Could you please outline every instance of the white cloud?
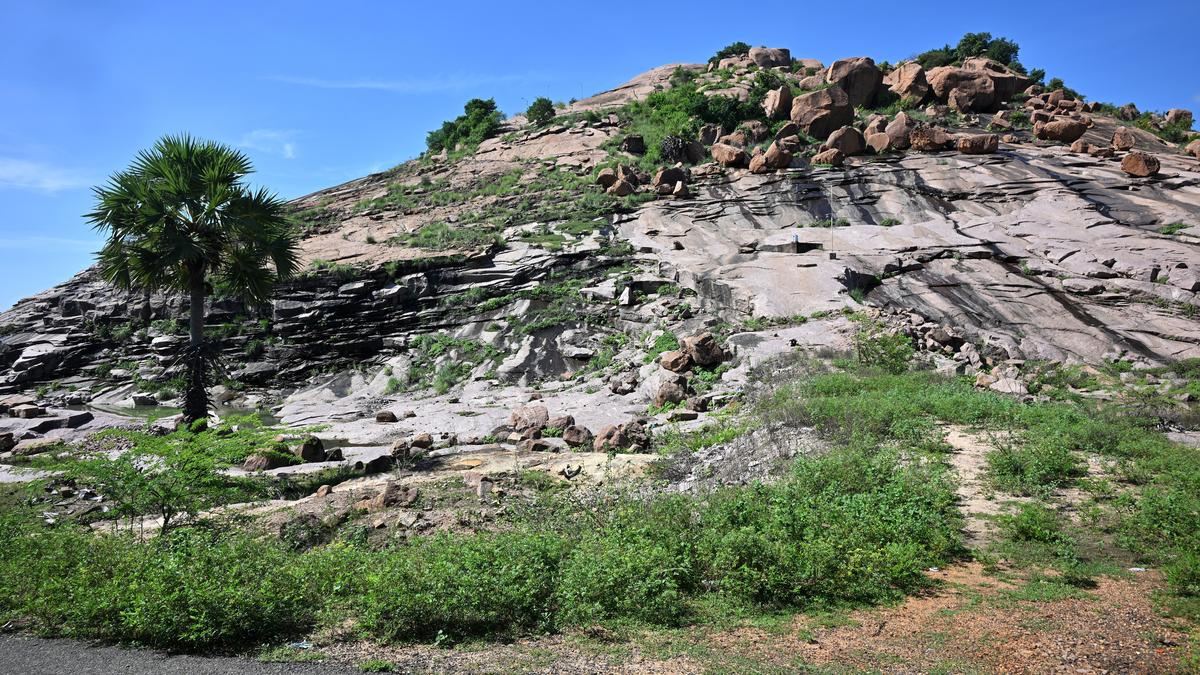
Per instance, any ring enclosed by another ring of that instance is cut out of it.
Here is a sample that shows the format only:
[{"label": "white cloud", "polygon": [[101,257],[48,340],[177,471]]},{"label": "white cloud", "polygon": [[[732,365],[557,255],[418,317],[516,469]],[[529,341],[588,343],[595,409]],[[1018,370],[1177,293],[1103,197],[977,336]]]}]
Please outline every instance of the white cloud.
[{"label": "white cloud", "polygon": [[294,159],[297,155],[297,145],[293,139],[298,132],[292,130],[258,129],[246,133],[235,143],[238,147],[281,156],[285,159]]},{"label": "white cloud", "polygon": [[460,73],[434,78],[392,80],[367,78],[336,80],[316,78],[283,76],[268,78],[274,81],[303,86],[332,89],[349,89],[374,90],[413,94],[429,93],[478,88],[484,86],[510,84],[548,79],[544,74],[534,73],[525,73],[501,75],[485,75]]},{"label": "white cloud", "polygon": [[40,162],[12,158],[0,157],[0,188],[11,188],[49,192],[86,187],[96,182],[78,170],[54,166]]}]

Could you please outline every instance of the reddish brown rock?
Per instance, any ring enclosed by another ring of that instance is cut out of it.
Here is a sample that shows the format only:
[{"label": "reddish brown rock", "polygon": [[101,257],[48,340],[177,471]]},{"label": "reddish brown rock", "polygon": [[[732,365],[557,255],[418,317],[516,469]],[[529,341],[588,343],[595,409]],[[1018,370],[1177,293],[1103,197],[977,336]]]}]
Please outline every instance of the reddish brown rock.
[{"label": "reddish brown rock", "polygon": [[999,137],[994,134],[976,134],[974,135],[961,135],[955,141],[957,150],[961,153],[966,154],[989,154],[998,151]]},{"label": "reddish brown rock", "polygon": [[1195,157],[1200,159],[1200,138],[1192,141],[1186,146],[1185,151]]},{"label": "reddish brown rock", "polygon": [[1040,139],[1058,141],[1064,143],[1072,143],[1083,135],[1087,129],[1087,125],[1078,120],[1066,118],[1056,118],[1047,122],[1036,124],[1034,128],[1035,136]]},{"label": "reddish brown rock", "polygon": [[[935,97],[952,105],[957,105],[960,111],[969,112],[981,112],[993,110],[997,102],[995,88],[991,77],[986,72],[946,66],[931,69],[925,74]],[[954,101],[951,101],[951,92],[958,90]]]},{"label": "reddish brown rock", "polygon": [[668,185],[673,187],[677,182],[682,181],[686,182],[687,176],[682,167],[675,166],[673,167],[664,167],[659,169],[655,174],[651,182],[653,186]]},{"label": "reddish brown rock", "polygon": [[1123,171],[1132,176],[1139,177],[1146,177],[1157,174],[1160,169],[1160,161],[1153,155],[1138,151],[1132,151],[1123,158],[1121,162],[1121,167]]},{"label": "reddish brown rock", "polygon": [[885,152],[890,148],[891,138],[887,133],[872,133],[866,137],[866,144],[873,152],[877,154]]},{"label": "reddish brown rock", "polygon": [[682,350],[690,356],[693,363],[703,366],[718,364],[727,357],[726,353],[710,332],[704,332],[695,335],[683,338],[681,345]]},{"label": "reddish brown rock", "polygon": [[915,125],[915,121],[908,115],[904,112],[900,112],[896,116],[885,128],[885,132],[889,138],[889,149],[902,150],[908,148],[910,144],[909,137],[912,129]]},{"label": "reddish brown rock", "polygon": [[717,143],[712,145],[710,150],[713,158],[717,163],[727,167],[742,167],[746,165],[747,159],[746,152],[741,148],[723,143]]},{"label": "reddish brown rock", "polygon": [[820,152],[813,156],[811,163],[821,165],[828,165],[838,167],[843,165],[844,161],[844,156],[838,149],[829,149],[824,151]]},{"label": "reddish brown rock", "polygon": [[584,447],[591,446],[594,441],[593,433],[585,427],[574,425],[566,428],[563,433],[563,439],[566,444],[571,447]]},{"label": "reddish brown rock", "polygon": [[619,197],[627,196],[635,192],[634,186],[625,180],[618,180],[605,191],[609,194]]},{"label": "reddish brown rock", "polygon": [[840,127],[850,124],[853,120],[853,108],[847,95],[838,86],[825,89],[794,97],[790,118],[806,133],[817,138],[824,138]]},{"label": "reddish brown rock", "polygon": [[767,164],[765,156],[760,153],[751,157],[748,168],[751,173],[756,174],[763,174],[771,171]]},{"label": "reddish brown rock", "polygon": [[778,142],[772,142],[763,155],[766,166],[771,169],[775,170],[787,168],[790,164],[792,160],[792,152],[784,148],[782,143]]},{"label": "reddish brown rock", "polygon": [[920,152],[934,152],[948,149],[953,142],[953,138],[940,127],[924,124],[916,124],[909,134],[910,147],[914,150]]},{"label": "reddish brown rock", "polygon": [[1167,111],[1164,120],[1167,125],[1177,126],[1181,126],[1187,129],[1191,129],[1193,122],[1193,115],[1191,111],[1184,109],[1172,109]]},{"label": "reddish brown rock", "polygon": [[787,67],[791,65],[791,60],[790,51],[785,48],[776,48],[756,47],[750,49],[748,55],[749,59],[761,68]]},{"label": "reddish brown rock", "polygon": [[687,353],[680,350],[671,350],[662,353],[659,358],[660,365],[664,368],[672,372],[681,373],[687,371],[691,365],[691,358]]},{"label": "reddish brown rock", "polygon": [[1112,148],[1119,151],[1127,151],[1133,148],[1136,142],[1136,138],[1130,127],[1120,126],[1114,132],[1111,141]]},{"label": "reddish brown rock", "polygon": [[793,96],[790,86],[785,84],[779,88],[769,91],[766,96],[763,103],[763,109],[768,119],[779,120],[787,119],[790,114],[792,104]]},{"label": "reddish brown rock", "polygon": [[537,404],[529,404],[517,408],[510,413],[509,424],[515,431],[522,432],[531,429],[544,429],[549,420],[549,412],[545,405]]},{"label": "reddish brown rock", "polygon": [[854,127],[846,126],[830,134],[825,144],[826,148],[831,148],[839,150],[845,156],[853,156],[865,152],[866,144],[862,134]]},{"label": "reddish brown rock", "polygon": [[873,102],[883,82],[883,74],[870,57],[854,57],[835,61],[826,72],[826,82],[839,88],[845,92],[852,106],[866,106]]},{"label": "reddish brown rock", "polygon": [[886,76],[883,82],[890,90],[901,98],[915,104],[923,103],[930,93],[931,89],[926,77],[925,70],[919,63],[911,61],[899,65]]},{"label": "reddish brown rock", "polygon": [[596,178],[596,183],[606,189],[610,187],[617,182],[618,178],[614,169],[610,168],[606,168],[598,171]]}]

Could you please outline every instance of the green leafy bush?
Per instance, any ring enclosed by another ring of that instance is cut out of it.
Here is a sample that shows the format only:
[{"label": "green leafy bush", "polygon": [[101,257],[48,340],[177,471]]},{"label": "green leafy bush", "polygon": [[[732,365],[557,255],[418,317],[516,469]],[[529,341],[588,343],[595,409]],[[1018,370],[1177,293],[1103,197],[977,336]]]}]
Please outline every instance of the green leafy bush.
[{"label": "green leafy bush", "polygon": [[426,140],[428,151],[433,154],[445,150],[452,152],[462,149],[473,149],[481,142],[497,134],[503,118],[493,99],[472,99],[464,105],[464,114],[452,120],[446,122],[438,129],[429,133]]},{"label": "green leafy bush", "polygon": [[725,58],[739,56],[748,54],[751,48],[747,43],[738,41],[726,46],[719,50],[707,61],[714,64]]},{"label": "green leafy bush", "polygon": [[548,98],[542,97],[537,97],[531,104],[526,111],[526,115],[530,123],[536,126],[543,126],[547,124],[555,117],[556,113],[553,103]]}]

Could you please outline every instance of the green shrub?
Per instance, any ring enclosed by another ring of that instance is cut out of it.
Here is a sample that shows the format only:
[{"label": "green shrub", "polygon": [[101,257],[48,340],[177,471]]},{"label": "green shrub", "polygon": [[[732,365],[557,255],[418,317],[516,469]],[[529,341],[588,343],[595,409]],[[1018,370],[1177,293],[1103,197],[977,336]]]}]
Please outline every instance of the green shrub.
[{"label": "green shrub", "polygon": [[1086,473],[1081,461],[1067,446],[1051,441],[1027,436],[1018,444],[1006,444],[988,453],[987,458],[991,478],[997,487],[1013,493],[1026,495],[1035,494],[1067,485],[1075,478]]},{"label": "green shrub", "polygon": [[711,65],[717,63],[721,60],[727,58],[749,54],[751,47],[746,43],[738,41],[719,49],[708,61]]},{"label": "green shrub", "polygon": [[900,373],[907,370],[916,350],[908,337],[900,333],[890,331],[880,324],[869,320],[859,320],[859,327],[854,336],[854,350],[857,361],[866,366],[880,369],[890,373]]},{"label": "green shrub", "polygon": [[543,97],[539,97],[534,100],[527,109],[526,114],[528,121],[536,126],[543,126],[547,124],[555,117],[556,113],[553,103],[547,98]]},{"label": "green shrub", "polygon": [[503,118],[493,99],[472,99],[464,105],[464,114],[450,121],[443,123],[442,127],[429,133],[426,140],[428,152],[435,153],[445,150],[452,152],[463,150],[472,150],[485,140],[497,134]]}]

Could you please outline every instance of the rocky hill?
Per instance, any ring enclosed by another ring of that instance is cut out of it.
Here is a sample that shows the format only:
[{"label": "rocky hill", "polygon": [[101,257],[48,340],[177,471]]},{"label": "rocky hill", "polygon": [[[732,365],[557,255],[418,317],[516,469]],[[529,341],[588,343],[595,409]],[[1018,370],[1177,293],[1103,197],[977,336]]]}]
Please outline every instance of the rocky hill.
[{"label": "rocky hill", "polygon": [[[1063,89],[1049,91],[1001,63],[982,58],[926,69],[916,62],[882,66],[863,56],[825,64],[760,47],[703,65],[675,64],[654,69],[613,90],[560,107],[543,126],[514,115],[475,147],[453,147],[294,201],[307,272],[279,289],[271,306],[249,307],[215,294],[212,336],[221,340],[229,373],[216,398],[237,406],[292,403],[320,390],[323,402],[366,392],[372,400],[421,392],[451,397],[503,395],[507,385],[597,380],[624,403],[660,404],[699,394],[691,377],[644,365],[683,336],[709,332],[736,353],[781,339],[803,347],[844,343],[842,312],[875,308],[912,335],[949,372],[985,374],[1028,361],[1163,363],[1200,355],[1200,141],[1169,143],[1158,130],[1191,127],[1190,112],[1174,110],[1163,117],[1082,101]],[[185,299],[115,293],[89,270],[0,314],[0,392],[29,394],[47,404],[117,404],[173,399],[174,349],[182,340]]]}]

